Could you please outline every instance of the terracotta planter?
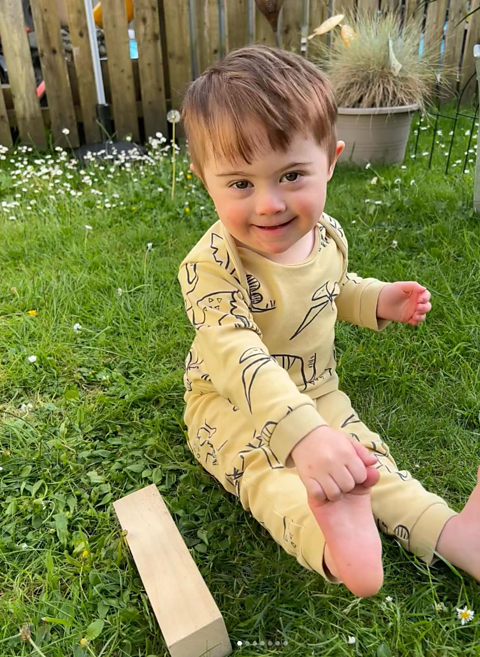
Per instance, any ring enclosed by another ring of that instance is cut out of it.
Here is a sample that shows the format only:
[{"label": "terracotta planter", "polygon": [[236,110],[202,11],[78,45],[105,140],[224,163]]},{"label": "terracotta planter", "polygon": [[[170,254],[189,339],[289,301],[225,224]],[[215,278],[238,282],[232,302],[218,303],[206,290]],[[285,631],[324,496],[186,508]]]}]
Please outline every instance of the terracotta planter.
[{"label": "terracotta planter", "polygon": [[388,164],[399,163],[403,162],[413,114],[419,107],[414,104],[408,106],[384,108],[338,108],[337,134],[339,140],[343,140],[346,146],[339,160],[341,162],[349,162],[364,166],[367,162]]}]

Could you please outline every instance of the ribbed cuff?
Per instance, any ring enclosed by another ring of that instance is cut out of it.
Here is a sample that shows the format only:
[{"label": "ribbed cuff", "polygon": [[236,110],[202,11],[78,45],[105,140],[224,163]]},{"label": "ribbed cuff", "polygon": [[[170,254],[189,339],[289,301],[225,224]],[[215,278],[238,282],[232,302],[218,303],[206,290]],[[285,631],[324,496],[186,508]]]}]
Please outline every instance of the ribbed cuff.
[{"label": "ribbed cuff", "polygon": [[438,502],[429,506],[418,519],[411,531],[409,545],[410,550],[429,565],[433,565],[439,559],[432,553],[436,548],[440,535],[446,523],[454,516],[459,514],[454,511],[444,502]]},{"label": "ribbed cuff", "polygon": [[382,289],[390,283],[381,282],[375,280],[366,286],[361,295],[360,301],[359,314],[360,325],[376,331],[382,331],[390,322],[389,320],[379,319],[377,317],[377,310],[378,298]]},{"label": "ribbed cuff", "polygon": [[328,424],[321,416],[313,405],[306,404],[297,408],[284,417],[278,424],[273,433],[270,442],[270,447],[279,461],[286,467],[291,468],[295,467],[290,454],[293,449],[308,433],[321,426]]}]

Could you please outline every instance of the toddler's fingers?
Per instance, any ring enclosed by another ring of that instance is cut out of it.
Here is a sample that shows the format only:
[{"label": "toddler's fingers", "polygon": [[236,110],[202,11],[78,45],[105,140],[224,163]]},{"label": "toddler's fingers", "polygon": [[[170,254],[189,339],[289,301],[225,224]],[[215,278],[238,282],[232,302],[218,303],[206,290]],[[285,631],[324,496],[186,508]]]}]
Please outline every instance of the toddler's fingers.
[{"label": "toddler's fingers", "polygon": [[323,488],[319,482],[313,478],[309,477],[306,481],[303,481],[307,492],[307,496],[309,500],[318,504],[323,503],[327,501],[327,497]]},{"label": "toddler's fingers", "polygon": [[343,492],[337,484],[335,480],[330,475],[326,475],[322,480],[322,484],[323,490],[328,500],[333,501],[337,501],[343,498]]},{"label": "toddler's fingers", "polygon": [[352,460],[352,461],[348,463],[348,467],[349,471],[353,478],[356,484],[361,484],[366,481],[367,475],[366,467],[362,460],[356,455]]},{"label": "toddler's fingers", "polygon": [[421,303],[417,304],[416,311],[417,313],[421,313],[424,314],[430,311],[432,306],[431,305],[431,304],[427,302],[428,303]]},{"label": "toddler's fingers", "polygon": [[362,493],[362,489],[369,488],[375,485],[378,481],[380,477],[380,473],[376,468],[372,467],[367,467],[366,469],[367,473],[367,477],[365,481],[361,484],[355,487],[351,492],[360,494]]},{"label": "toddler's fingers", "polygon": [[[332,477],[336,484],[339,488],[342,493],[347,493],[351,491],[355,486],[357,482],[352,475],[351,472],[347,466],[341,466],[334,472]],[[356,461],[361,463],[359,459],[355,459]],[[365,475],[366,478],[366,472]]]},{"label": "toddler's fingers", "polygon": [[354,447],[357,454],[365,466],[373,465],[376,463],[376,459],[374,455],[363,445],[353,438],[351,436],[350,439]]}]

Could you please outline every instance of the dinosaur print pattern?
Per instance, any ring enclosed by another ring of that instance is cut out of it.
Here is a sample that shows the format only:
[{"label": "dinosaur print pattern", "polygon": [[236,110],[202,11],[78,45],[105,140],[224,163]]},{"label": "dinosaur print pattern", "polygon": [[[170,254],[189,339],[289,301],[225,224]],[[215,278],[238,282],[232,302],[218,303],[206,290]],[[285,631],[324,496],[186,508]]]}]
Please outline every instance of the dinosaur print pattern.
[{"label": "dinosaur print pattern", "polygon": [[221,266],[239,283],[240,283],[237,272],[231,260],[229,253],[225,246],[223,237],[217,234],[212,232],[210,243],[210,247],[214,261]]},{"label": "dinosaur print pattern", "polygon": [[295,332],[290,338],[291,341],[300,334],[306,327],[310,325],[323,310],[329,305],[333,309],[334,300],[339,295],[340,289],[337,281],[332,284],[327,281],[314,292],[311,298],[313,304],[310,308],[299,326]]},{"label": "dinosaur print pattern", "polygon": [[259,291],[261,287],[260,283],[256,277],[251,274],[247,273],[246,276],[249,288],[249,292],[251,304],[250,305],[250,309],[252,313],[263,313],[275,309],[276,305],[275,300],[271,300],[266,303],[262,308],[261,304],[263,303],[263,295]]}]

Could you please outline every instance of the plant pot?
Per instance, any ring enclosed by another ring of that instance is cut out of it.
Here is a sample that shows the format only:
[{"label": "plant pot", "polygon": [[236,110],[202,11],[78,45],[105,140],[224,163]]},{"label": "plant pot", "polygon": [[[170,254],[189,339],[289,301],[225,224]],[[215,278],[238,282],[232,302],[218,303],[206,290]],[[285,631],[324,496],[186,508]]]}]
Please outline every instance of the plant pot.
[{"label": "plant pot", "polygon": [[413,114],[419,107],[415,104],[406,106],[385,108],[338,108],[337,133],[338,139],[344,141],[346,146],[340,157],[338,162],[350,162],[354,164],[363,165],[369,162],[386,164],[401,163],[404,158]]}]

